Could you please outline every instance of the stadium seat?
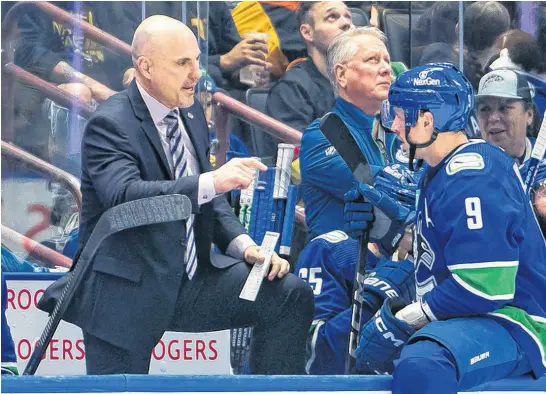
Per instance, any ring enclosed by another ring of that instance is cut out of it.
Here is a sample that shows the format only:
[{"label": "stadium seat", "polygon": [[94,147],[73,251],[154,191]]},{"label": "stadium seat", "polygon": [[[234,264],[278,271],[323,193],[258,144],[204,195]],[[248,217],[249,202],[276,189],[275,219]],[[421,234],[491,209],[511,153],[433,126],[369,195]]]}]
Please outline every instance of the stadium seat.
[{"label": "stadium seat", "polygon": [[[250,124],[252,147],[254,154],[261,158],[264,163],[269,166],[275,165],[274,159],[276,158],[277,144],[283,141],[270,136],[261,128]],[[263,88],[252,88],[247,90],[245,100],[247,105],[256,110],[265,113],[266,101],[270,90]]]},{"label": "stadium seat", "polygon": [[298,64],[307,60],[307,57],[300,57],[302,58],[298,58],[289,63],[286,69],[286,71],[288,71],[293,67]]},{"label": "stadium seat", "polygon": [[[380,28],[386,35],[388,39],[388,48],[392,61],[400,61],[409,66],[411,66],[410,43],[409,15],[406,11],[398,9],[384,9],[380,15]],[[424,11],[422,10],[412,10],[412,26],[416,26],[420,17]]]},{"label": "stadium seat", "polygon": [[358,27],[363,26],[369,26],[370,23],[368,15],[362,10],[358,8],[357,8],[352,7],[348,9],[351,11],[353,24]]}]

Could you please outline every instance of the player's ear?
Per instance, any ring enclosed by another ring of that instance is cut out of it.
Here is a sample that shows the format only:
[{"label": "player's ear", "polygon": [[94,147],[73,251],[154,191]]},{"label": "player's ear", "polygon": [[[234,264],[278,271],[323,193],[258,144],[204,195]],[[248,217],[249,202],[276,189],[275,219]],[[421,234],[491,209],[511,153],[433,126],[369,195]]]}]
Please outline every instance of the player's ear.
[{"label": "player's ear", "polygon": [[434,128],[433,115],[431,112],[427,111],[425,111],[422,116],[423,118],[423,125],[425,129],[432,129]]},{"label": "player's ear", "polygon": [[532,125],[534,120],[534,113],[533,108],[532,106],[528,106],[530,107],[526,110],[527,118],[526,123],[528,127]]}]

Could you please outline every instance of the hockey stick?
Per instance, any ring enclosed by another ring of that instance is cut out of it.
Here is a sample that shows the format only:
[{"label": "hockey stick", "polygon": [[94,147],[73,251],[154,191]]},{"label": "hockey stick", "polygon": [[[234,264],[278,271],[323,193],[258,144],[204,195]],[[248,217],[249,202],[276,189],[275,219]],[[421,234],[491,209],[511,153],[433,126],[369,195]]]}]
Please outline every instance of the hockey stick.
[{"label": "hockey stick", "polygon": [[[359,182],[363,182],[373,186],[374,180],[373,175],[367,161],[350,132],[345,124],[337,114],[330,112],[323,116],[320,122],[320,129],[325,136],[334,147],[350,169],[354,177]],[[362,298],[361,294],[363,290],[369,233],[365,232],[359,239],[358,255],[352,291],[352,310],[351,325],[349,335],[348,355],[345,370],[346,374],[352,373],[355,365],[355,352],[358,346],[360,330],[360,323],[362,311]]]},{"label": "hockey stick", "polygon": [[70,273],[65,285],[42,334],[23,373],[25,375],[34,375],[49,344],[72,299],[76,289],[91,266],[92,261],[102,242],[108,237],[120,231],[141,226],[187,219],[191,213],[191,201],[184,195],[166,195],[164,196],[153,197],[127,202],[111,208],[101,216],[78,259],[74,263],[74,268]]},{"label": "hockey stick", "polygon": [[529,163],[529,167],[525,179],[524,183],[524,187],[525,191],[529,194],[534,182],[537,173],[540,165],[540,162],[544,157],[546,149],[546,111],[545,111],[543,120],[536,140],[535,144],[531,153],[531,157]]}]

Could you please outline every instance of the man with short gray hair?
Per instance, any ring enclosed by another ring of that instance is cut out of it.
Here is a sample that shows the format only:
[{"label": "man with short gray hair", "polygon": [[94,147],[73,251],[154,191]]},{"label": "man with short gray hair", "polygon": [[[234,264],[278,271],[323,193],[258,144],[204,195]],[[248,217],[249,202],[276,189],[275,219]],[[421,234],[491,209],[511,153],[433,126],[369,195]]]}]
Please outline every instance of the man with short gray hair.
[{"label": "man with short gray hair", "polygon": [[326,60],[326,69],[336,97],[339,95],[338,84],[335,73],[336,65],[341,65],[353,59],[359,49],[358,42],[353,38],[365,35],[369,35],[377,38],[386,45],[387,41],[386,35],[379,29],[372,27],[360,27],[344,34],[336,37],[332,42],[328,49]]},{"label": "man with short gray hair", "polygon": [[[353,135],[364,155],[376,172],[395,161],[395,153],[398,147],[393,136],[389,135],[379,137],[372,132],[375,115],[380,112],[382,101],[386,99],[392,79],[390,57],[386,45],[386,36],[379,30],[372,27],[359,27],[336,36],[329,48],[327,55],[327,70],[336,98],[335,104],[332,111],[341,117]],[[344,194],[351,189],[353,181],[352,173],[340,156],[331,149],[331,145],[321,132],[318,118],[304,132],[301,145],[300,160],[302,179],[302,191],[310,239],[322,234],[343,228],[343,214]]]}]

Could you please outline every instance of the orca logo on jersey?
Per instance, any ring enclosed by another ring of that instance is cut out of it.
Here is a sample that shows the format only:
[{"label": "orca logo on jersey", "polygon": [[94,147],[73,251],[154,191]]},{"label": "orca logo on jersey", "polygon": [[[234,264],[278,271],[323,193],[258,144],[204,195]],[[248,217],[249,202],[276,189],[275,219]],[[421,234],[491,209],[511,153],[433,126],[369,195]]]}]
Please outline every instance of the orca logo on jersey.
[{"label": "orca logo on jersey", "polygon": [[435,254],[429,242],[423,235],[423,223],[422,212],[419,212],[415,233],[413,246],[415,259],[415,265],[416,269],[415,273],[416,283],[416,291],[417,299],[420,300],[423,296],[437,285],[436,280],[432,272],[433,267],[435,260]]},{"label": "orca logo on jersey", "polygon": [[394,346],[397,347],[404,345],[405,342],[396,338],[392,332],[388,330],[382,319],[379,315],[379,311],[376,315],[375,324],[376,327],[380,333],[383,333],[383,338],[391,340],[392,343],[393,341]]}]

